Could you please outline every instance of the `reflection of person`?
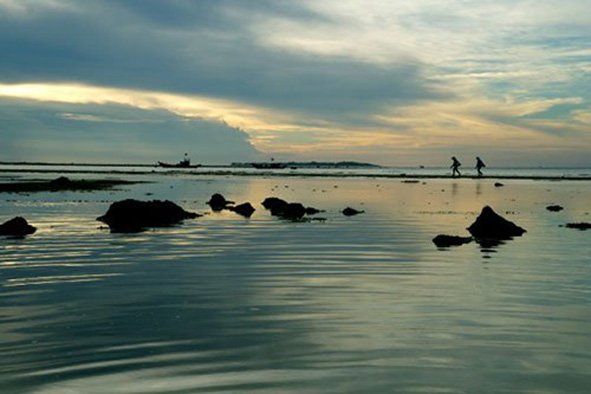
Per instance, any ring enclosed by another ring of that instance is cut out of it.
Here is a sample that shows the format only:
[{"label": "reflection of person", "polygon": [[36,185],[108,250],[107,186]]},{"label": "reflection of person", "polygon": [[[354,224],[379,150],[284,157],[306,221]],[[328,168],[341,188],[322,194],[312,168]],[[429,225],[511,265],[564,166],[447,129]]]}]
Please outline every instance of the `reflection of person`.
[{"label": "reflection of person", "polygon": [[478,157],[476,157],[476,164],[475,168],[477,169],[478,175],[479,177],[483,175],[482,171],[480,170],[485,167],[487,167],[486,166],[482,160]]},{"label": "reflection of person", "polygon": [[461,164],[454,155],[452,158],[451,158],[453,162],[451,166],[449,167],[453,169],[452,173],[452,177],[455,177],[456,173],[457,173],[458,176],[461,176],[461,174],[459,170],[459,168],[461,165]]}]

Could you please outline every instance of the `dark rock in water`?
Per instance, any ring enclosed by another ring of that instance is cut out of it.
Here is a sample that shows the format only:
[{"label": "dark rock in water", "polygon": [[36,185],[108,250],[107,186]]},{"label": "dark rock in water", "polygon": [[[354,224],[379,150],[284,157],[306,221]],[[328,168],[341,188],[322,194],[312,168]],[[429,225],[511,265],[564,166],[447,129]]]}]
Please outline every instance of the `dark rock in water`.
[{"label": "dark rock in water", "polygon": [[347,207],[342,211],[343,215],[347,216],[351,216],[363,213],[366,211],[361,211],[354,209],[350,207]]},{"label": "dark rock in water", "polygon": [[556,212],[560,211],[564,209],[562,206],[558,205],[551,205],[546,207],[547,210],[552,212]]},{"label": "dark rock in water", "polygon": [[476,238],[503,239],[508,239],[515,236],[520,236],[527,231],[512,222],[505,219],[493,211],[492,207],[485,206],[476,220],[467,230]]},{"label": "dark rock in water", "polygon": [[496,187],[503,187],[504,185],[503,183],[497,182],[493,185]]},{"label": "dark rock in water", "polygon": [[581,222],[577,223],[567,223],[564,227],[576,229],[583,230],[591,229],[591,223],[584,222]]},{"label": "dark rock in water", "polygon": [[438,247],[442,247],[459,246],[468,243],[472,242],[473,238],[471,237],[452,236],[448,235],[441,234],[432,239],[433,243]]},{"label": "dark rock in water", "polygon": [[313,207],[306,207],[305,210],[305,214],[308,215],[314,215],[319,213],[322,212],[322,211]]},{"label": "dark rock in water", "polygon": [[268,197],[261,203],[265,208],[271,211],[271,215],[281,217],[286,219],[295,220],[301,219],[305,214],[311,215],[322,211],[315,208],[310,207],[306,208],[300,203],[289,203],[282,199],[275,197]]},{"label": "dark rock in water", "polygon": [[70,179],[64,176],[62,176],[50,181],[49,184],[52,186],[60,188],[65,188],[71,186],[73,183]]},{"label": "dark rock in water", "polygon": [[218,193],[212,195],[210,199],[207,203],[214,211],[220,211],[227,207],[229,205],[234,204],[234,202],[232,201],[226,200],[224,196]]},{"label": "dark rock in water", "polygon": [[22,217],[16,217],[0,225],[0,235],[7,236],[12,236],[19,237],[35,233],[36,229],[35,227],[28,224],[26,220]]},{"label": "dark rock in water", "polygon": [[267,209],[272,210],[272,215],[274,210],[278,212],[283,210],[288,203],[284,200],[276,197],[267,197],[262,203],[263,206]]},{"label": "dark rock in water", "polygon": [[248,202],[232,207],[231,207],[226,208],[241,215],[245,217],[249,217],[255,212],[255,208]]},{"label": "dark rock in water", "polygon": [[284,218],[289,219],[298,219],[302,218],[305,214],[306,212],[306,208],[300,203],[288,203],[283,210],[277,215]]},{"label": "dark rock in water", "polygon": [[185,219],[194,218],[201,216],[195,213],[186,211],[174,203],[168,200],[164,201],[157,200],[149,201],[140,201],[131,199],[127,199],[111,204],[106,214],[96,219],[105,223],[110,227],[112,232],[138,232],[150,227],[165,227],[175,225]]}]

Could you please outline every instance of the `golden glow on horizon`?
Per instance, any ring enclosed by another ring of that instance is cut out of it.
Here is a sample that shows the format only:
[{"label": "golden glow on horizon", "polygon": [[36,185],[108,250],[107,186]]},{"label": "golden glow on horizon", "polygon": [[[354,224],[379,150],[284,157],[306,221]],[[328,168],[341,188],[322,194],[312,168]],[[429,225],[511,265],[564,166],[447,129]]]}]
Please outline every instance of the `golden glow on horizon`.
[{"label": "golden glow on horizon", "polygon": [[[339,154],[354,151],[355,154],[392,151],[404,152],[414,149],[485,145],[489,147],[522,147],[542,149],[551,147],[572,148],[591,143],[589,129],[591,114],[590,110],[577,110],[572,112],[569,120],[551,119],[529,119],[524,116],[541,113],[557,105],[568,104],[581,104],[582,100],[576,97],[555,99],[522,101],[462,98],[451,101],[424,101],[412,105],[400,106],[368,116],[367,124],[356,127],[324,119],[303,118],[289,113],[235,101],[192,95],[182,95],[161,92],[104,87],[65,83],[0,84],[0,97],[39,101],[86,105],[119,104],[146,110],[166,110],[183,117],[194,118],[226,123],[230,126],[240,128],[249,134],[251,142],[262,151],[315,156]],[[562,130],[579,134],[580,138],[566,139],[541,130]],[[94,121],[100,121],[100,117],[68,113],[66,119]]]},{"label": "golden glow on horizon", "polygon": [[56,84],[44,83],[32,83],[28,84],[0,84],[0,97],[8,97],[46,102],[53,102],[75,104],[115,104],[126,105],[146,110],[163,109],[181,116],[197,118],[227,123],[235,127],[254,129],[260,128],[264,129],[271,126],[264,119],[272,120],[279,116],[268,111],[247,104],[226,100],[216,99],[198,96],[180,95],[161,92],[103,87],[82,84],[60,83]]}]

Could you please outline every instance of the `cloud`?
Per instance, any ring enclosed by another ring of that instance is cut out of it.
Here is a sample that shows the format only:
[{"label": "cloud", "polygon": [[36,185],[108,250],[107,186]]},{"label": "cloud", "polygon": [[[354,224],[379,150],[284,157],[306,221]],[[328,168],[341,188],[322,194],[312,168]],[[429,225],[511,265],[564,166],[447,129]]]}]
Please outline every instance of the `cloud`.
[{"label": "cloud", "polygon": [[146,110],[123,105],[103,104],[42,103],[10,99],[0,99],[0,118],[3,142],[0,146],[0,156],[3,160],[109,162],[130,162],[151,163],[157,160],[177,161],[184,152],[189,152],[195,162],[215,163],[222,164],[234,161],[254,160],[261,155],[249,141],[248,134],[237,128],[233,128],[223,123],[200,119],[187,119],[159,109]]},{"label": "cloud", "polygon": [[[572,149],[589,150],[587,111],[591,99],[590,16],[583,1],[570,0],[554,1],[501,0],[497,2],[424,0],[413,2],[335,0],[298,2],[262,0],[247,2],[236,0],[204,1],[105,0],[100,2],[0,0],[0,96],[37,101],[33,107],[51,112],[62,121],[79,122],[82,129],[108,133],[124,125],[114,108],[131,107],[139,113],[161,114],[166,121],[192,121],[245,130],[244,139],[263,151],[302,157],[331,158],[366,156],[383,163],[398,163],[405,158],[423,155],[426,160],[448,156],[446,151],[471,147],[474,136],[501,156],[505,146],[544,149],[564,149],[566,159],[574,157]],[[56,111],[54,102],[64,107]]]},{"label": "cloud", "polygon": [[[51,9],[30,18],[0,17],[0,47],[7,48],[0,62],[0,70],[4,83],[39,81],[83,81],[87,84],[138,90],[145,89],[244,102],[263,107],[329,115],[346,112],[358,112],[393,101],[412,101],[438,96],[421,75],[421,65],[415,61],[402,61],[387,68],[336,57],[320,57],[302,53],[289,53],[271,48],[257,38],[262,33],[252,27],[256,22],[274,15],[285,15],[292,20],[315,20],[312,12],[283,2],[270,6],[271,2],[261,1],[246,5],[242,2],[136,2],[80,3],[76,12],[62,12]],[[269,30],[268,35],[280,34]]]}]

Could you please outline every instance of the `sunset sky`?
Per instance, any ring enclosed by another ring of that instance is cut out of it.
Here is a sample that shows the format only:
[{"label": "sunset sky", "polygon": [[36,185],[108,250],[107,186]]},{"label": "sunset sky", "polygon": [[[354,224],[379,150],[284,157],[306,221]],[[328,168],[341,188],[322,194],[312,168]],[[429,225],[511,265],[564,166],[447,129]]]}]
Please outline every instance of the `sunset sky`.
[{"label": "sunset sky", "polygon": [[189,151],[194,161],[217,163],[251,160],[356,160],[388,165],[447,165],[451,154],[470,164],[478,154],[491,166],[537,165],[591,166],[591,0],[501,0],[486,2],[469,0],[370,1],[328,0],[319,1],[235,0],[156,1],[0,0],[0,160],[116,162],[176,161]]}]

